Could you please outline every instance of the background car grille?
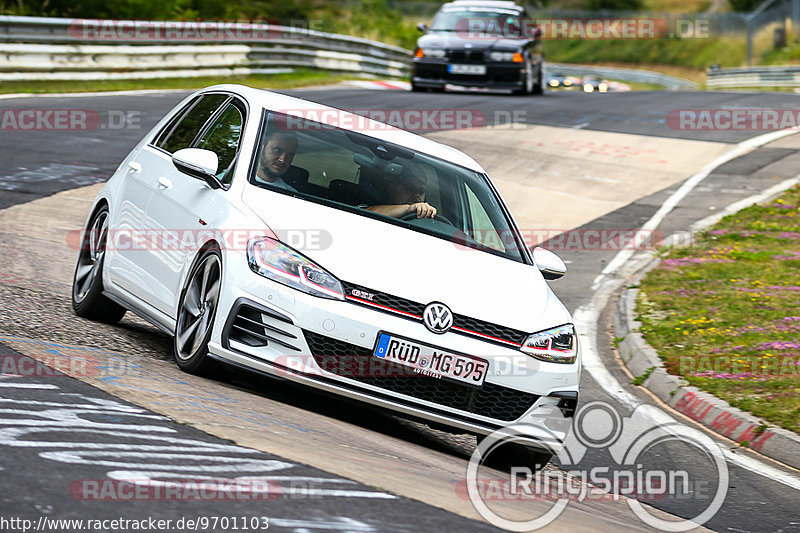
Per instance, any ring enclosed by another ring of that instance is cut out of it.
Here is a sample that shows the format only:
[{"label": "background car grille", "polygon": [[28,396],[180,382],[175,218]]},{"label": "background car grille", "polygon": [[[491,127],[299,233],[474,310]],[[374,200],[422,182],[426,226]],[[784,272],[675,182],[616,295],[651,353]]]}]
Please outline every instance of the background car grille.
[{"label": "background car grille", "polygon": [[382,372],[390,375],[369,375],[359,369],[376,369],[371,349],[358,346],[309,331],[303,330],[304,335],[316,362],[325,370],[354,380],[390,391],[474,414],[508,422],[518,419],[538,400],[540,396],[489,383],[485,383],[479,388],[419,375],[395,375],[403,373],[401,367],[388,363],[385,367],[380,367]]},{"label": "background car grille", "polygon": [[[405,317],[411,320],[422,321],[422,315],[426,305],[396,296],[380,292],[347,282],[342,282],[345,294],[349,302],[370,307],[376,310]],[[461,328],[469,331],[461,331],[457,329],[451,329],[452,332],[481,338],[487,341],[506,346],[510,344],[518,346],[522,344],[529,334],[525,332],[458,314],[454,314],[453,328]],[[352,297],[352,290],[370,293],[374,297],[371,301],[373,305],[361,298]],[[494,339],[485,338],[481,335],[488,335]]]},{"label": "background car grille", "polygon": [[448,55],[452,63],[484,63],[484,52],[480,51],[450,50]]}]

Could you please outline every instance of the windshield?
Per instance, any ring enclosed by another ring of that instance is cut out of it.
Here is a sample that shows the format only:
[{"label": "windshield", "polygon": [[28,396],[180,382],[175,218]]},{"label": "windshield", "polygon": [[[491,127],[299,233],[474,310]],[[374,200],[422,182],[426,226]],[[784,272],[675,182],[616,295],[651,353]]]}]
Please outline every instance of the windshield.
[{"label": "windshield", "polygon": [[[313,121],[265,111],[258,146],[251,170],[250,183],[362,216],[369,217],[524,263],[519,234],[514,231],[498,198],[482,174],[404,147],[385,142],[363,134],[332,127]],[[348,126],[358,130],[358,121],[354,120]],[[366,127],[375,127],[365,119],[362,124]]]},{"label": "windshield", "polygon": [[437,13],[431,25],[431,31],[450,31],[462,33],[467,32],[478,32],[482,34],[505,35],[518,35],[522,26],[519,13],[515,11],[497,10],[462,9],[464,10],[450,10]]}]

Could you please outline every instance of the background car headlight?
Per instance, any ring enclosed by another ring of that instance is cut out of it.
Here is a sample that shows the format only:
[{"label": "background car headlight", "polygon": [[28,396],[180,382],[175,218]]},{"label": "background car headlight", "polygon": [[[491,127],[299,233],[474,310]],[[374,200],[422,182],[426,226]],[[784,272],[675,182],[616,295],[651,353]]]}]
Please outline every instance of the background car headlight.
[{"label": "background car headlight", "polygon": [[568,364],[574,363],[577,356],[577,340],[573,324],[566,324],[561,326],[533,334],[528,337],[520,348],[521,351],[540,360],[550,362]]},{"label": "background car headlight", "polygon": [[416,57],[420,57],[437,58],[437,59],[446,57],[446,52],[444,49],[418,48],[417,50]]},{"label": "background car headlight", "polygon": [[248,264],[253,271],[272,280],[315,296],[333,299],[344,300],[344,292],[340,281],[334,276],[294,250],[276,240],[266,237],[262,237],[249,240],[247,251]]},{"label": "background car headlight", "polygon": [[490,60],[500,62],[520,62],[524,61],[523,55],[518,52],[512,52],[492,51],[489,55]]}]

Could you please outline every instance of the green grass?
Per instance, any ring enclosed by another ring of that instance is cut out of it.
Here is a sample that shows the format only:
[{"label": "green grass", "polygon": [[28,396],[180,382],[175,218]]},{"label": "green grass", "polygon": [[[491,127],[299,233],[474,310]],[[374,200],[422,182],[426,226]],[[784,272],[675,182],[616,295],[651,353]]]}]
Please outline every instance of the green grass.
[{"label": "green grass", "polygon": [[649,368],[641,375],[636,377],[632,380],[632,384],[636,386],[642,385],[649,377],[655,369],[655,366]]},{"label": "green grass", "polygon": [[544,42],[545,56],[548,61],[569,63],[581,63],[588,64],[613,62],[641,68],[651,65],[668,65],[703,70],[715,63],[725,67],[740,66],[746,62],[746,43],[743,37],[712,37],[703,39],[681,39],[673,38],[655,39],[576,40],[549,40]]},{"label": "green grass", "polygon": [[0,83],[0,93],[59,93],[155,89],[155,90],[178,89],[196,89],[220,83],[236,83],[258,88],[285,89],[315,85],[324,85],[338,83],[346,80],[364,78],[350,74],[341,74],[318,70],[297,70],[290,73],[262,75],[219,77],[173,78],[134,80],[67,81],[13,81]]},{"label": "green grass", "polygon": [[766,205],[753,206],[725,218],[707,232],[699,234],[691,247],[673,249],[665,253],[659,265],[642,280],[637,305],[643,336],[660,354],[668,372],[685,377],[690,383],[774,424],[793,431],[800,431],[800,280],[800,187],[796,187]]}]

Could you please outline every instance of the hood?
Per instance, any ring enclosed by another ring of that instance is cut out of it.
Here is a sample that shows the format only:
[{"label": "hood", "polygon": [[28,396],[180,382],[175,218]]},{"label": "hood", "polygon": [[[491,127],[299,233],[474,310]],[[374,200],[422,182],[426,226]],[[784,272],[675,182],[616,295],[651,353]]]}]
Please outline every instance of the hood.
[{"label": "hood", "polygon": [[421,48],[427,48],[467,49],[482,51],[491,49],[504,50],[517,50],[523,46],[527,39],[511,39],[499,36],[495,39],[491,38],[467,39],[463,38],[456,32],[442,32],[432,31],[418,39],[417,46]]},{"label": "hood", "polygon": [[[454,312],[523,331],[534,332],[572,321],[568,311],[552,292],[535,266],[524,264],[487,253],[458,246],[452,242],[378,220],[255,187],[246,187],[243,200],[277,235],[288,240],[288,244],[341,280],[425,304],[435,301],[445,302]],[[302,234],[315,237],[314,242],[301,238]]]}]

